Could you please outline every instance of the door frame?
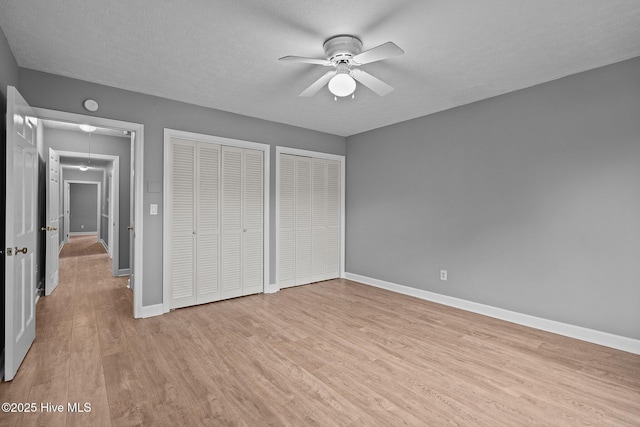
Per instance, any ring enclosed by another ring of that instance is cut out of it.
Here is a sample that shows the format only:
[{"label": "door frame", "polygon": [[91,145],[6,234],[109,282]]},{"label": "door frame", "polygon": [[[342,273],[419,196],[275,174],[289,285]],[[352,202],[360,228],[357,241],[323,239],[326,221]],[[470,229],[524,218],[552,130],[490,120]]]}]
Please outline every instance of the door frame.
[{"label": "door frame", "polygon": [[169,268],[171,256],[171,243],[172,245],[168,212],[172,203],[170,194],[169,169],[171,160],[170,155],[170,138],[177,138],[200,142],[258,150],[263,152],[263,293],[270,293],[270,246],[269,241],[270,219],[270,152],[271,146],[267,144],[197,133],[164,128],[163,167],[163,255],[163,314],[170,311],[170,280],[171,272]]},{"label": "door frame", "polygon": [[275,204],[275,216],[276,220],[275,235],[275,284],[271,284],[272,292],[276,292],[280,290],[279,270],[280,238],[280,154],[286,154],[328,160],[332,160],[340,162],[341,174],[341,180],[340,184],[341,188],[340,225],[340,258],[339,278],[345,278],[345,184],[346,156],[280,146],[276,146],[276,170],[275,185],[276,189]]},{"label": "door frame", "polygon": [[133,169],[135,184],[135,219],[136,229],[134,233],[134,255],[135,263],[134,268],[138,285],[134,287],[133,296],[133,318],[146,317],[142,306],[144,285],[143,275],[144,271],[143,266],[144,215],[143,203],[144,175],[144,124],[130,122],[61,111],[42,108],[33,108],[38,118],[76,123],[82,123],[100,127],[115,128],[135,132],[133,140],[135,156]]},{"label": "door frame", "polygon": [[[100,242],[101,223],[100,225],[101,215],[101,182],[95,181],[73,180],[63,180],[65,194],[64,195],[64,201],[65,211],[69,210],[70,206],[70,184],[80,184],[95,185],[97,186],[96,209],[97,224],[96,227],[97,241]],[[70,224],[70,211],[68,216],[65,212],[65,233],[71,235],[71,233],[68,228]],[[76,232],[75,235],[80,235],[85,234]]]},{"label": "door frame", "polygon": [[[92,153],[91,158],[98,160],[106,160],[112,162],[113,166],[112,171],[112,181],[109,187],[110,193],[113,192],[109,197],[113,196],[114,200],[109,202],[110,215],[109,222],[109,232],[115,236],[110,236],[109,252],[112,259],[112,273],[113,277],[122,275],[119,266],[119,234],[113,230],[119,230],[119,214],[111,215],[111,209],[114,208],[116,213],[119,213],[119,163],[120,157],[114,155],[96,154]],[[74,158],[87,158],[87,153],[68,151],[56,151],[61,157]],[[63,165],[63,169],[68,169],[68,166]],[[66,243],[67,240],[65,235],[64,242]],[[62,178],[64,182],[64,172]],[[66,235],[67,228],[64,230]]]}]

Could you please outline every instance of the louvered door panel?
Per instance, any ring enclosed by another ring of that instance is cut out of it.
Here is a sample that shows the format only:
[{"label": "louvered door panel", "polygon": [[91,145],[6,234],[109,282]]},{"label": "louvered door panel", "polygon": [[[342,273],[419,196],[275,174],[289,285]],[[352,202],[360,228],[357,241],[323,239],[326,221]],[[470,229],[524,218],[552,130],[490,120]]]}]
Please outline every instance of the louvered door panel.
[{"label": "louvered door panel", "polygon": [[325,263],[326,237],[327,229],[326,224],[327,216],[326,212],[327,190],[327,169],[325,159],[312,159],[312,208],[311,212],[312,224],[311,270],[311,282],[321,281],[326,279],[326,261]]},{"label": "louvered door panel", "polygon": [[243,218],[242,281],[242,295],[248,295],[263,291],[263,152],[244,148],[243,155],[243,201],[242,212]]},{"label": "louvered door panel", "polygon": [[242,184],[243,149],[234,147],[222,146],[222,168],[221,172],[222,192],[222,217],[221,276],[222,298],[232,298],[242,295]]},{"label": "louvered door panel", "polygon": [[326,236],[326,280],[340,277],[340,229],[336,227],[332,228],[328,228]]},{"label": "louvered door panel", "polygon": [[262,230],[263,224],[263,154],[261,151],[245,149],[244,154],[243,194],[243,229],[252,230]]},{"label": "louvered door panel", "polygon": [[339,162],[329,160],[327,163],[327,227],[339,227],[341,220],[341,167]]},{"label": "louvered door panel", "polygon": [[279,211],[279,225],[281,230],[294,230],[295,224],[295,157],[288,155],[281,155],[280,160],[280,170]]},{"label": "louvered door panel", "polygon": [[194,269],[195,250],[194,233],[194,208],[195,202],[194,198],[195,182],[194,172],[195,166],[195,142],[173,139],[171,143],[171,163],[170,167],[171,181],[170,191],[172,203],[170,215],[171,249],[171,299],[170,304],[171,308],[177,308],[195,304],[196,300]]},{"label": "louvered door panel", "polygon": [[278,272],[279,278],[279,287],[282,288],[290,287],[295,285],[295,232],[292,228],[288,230],[280,230],[279,249],[279,268]]},{"label": "louvered door panel", "polygon": [[242,261],[242,295],[247,295],[262,292],[263,288],[263,237],[261,231],[251,231],[243,234]]},{"label": "louvered door panel", "polygon": [[326,211],[327,197],[327,165],[325,160],[319,159],[312,159],[312,227],[315,229],[325,228],[327,224],[327,215]]},{"label": "louvered door panel", "polygon": [[220,300],[221,296],[219,281],[219,252],[220,238],[219,219],[220,155],[220,145],[205,143],[197,143],[197,189],[196,193],[197,201],[197,225],[196,229],[197,251],[196,271],[197,281],[196,287],[197,291],[197,304]]},{"label": "louvered door panel", "polygon": [[222,238],[221,257],[221,298],[225,299],[237,297],[242,295],[241,257],[242,253],[242,237],[240,233],[225,233]]},{"label": "louvered door panel", "polygon": [[280,154],[279,179],[279,256],[278,281],[280,289],[295,285],[295,179],[295,157],[290,155]]},{"label": "louvered door panel", "polygon": [[315,282],[325,280],[327,279],[326,268],[326,263],[327,229],[323,227],[322,229],[313,229],[312,234],[311,257],[311,282]]},{"label": "louvered door panel", "polygon": [[327,160],[327,235],[326,258],[326,269],[327,279],[340,277],[340,235],[341,213],[341,165],[339,161]]},{"label": "louvered door panel", "polygon": [[311,277],[311,239],[312,235],[311,222],[311,211],[312,207],[311,192],[312,185],[311,174],[311,159],[304,157],[297,157],[296,160],[296,224],[295,230],[296,244],[295,254],[296,258],[295,267],[295,281],[296,285],[310,283]]}]

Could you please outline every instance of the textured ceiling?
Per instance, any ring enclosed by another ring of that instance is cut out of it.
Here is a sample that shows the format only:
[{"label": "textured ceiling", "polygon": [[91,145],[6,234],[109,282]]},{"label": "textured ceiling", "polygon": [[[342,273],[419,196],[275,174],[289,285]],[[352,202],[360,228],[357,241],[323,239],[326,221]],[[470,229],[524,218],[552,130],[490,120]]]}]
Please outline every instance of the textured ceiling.
[{"label": "textured ceiling", "polygon": [[[640,55],[640,1],[636,0],[429,0],[380,0],[358,1],[334,0],[218,0],[143,0],[115,2],[100,0],[0,0],[0,22],[19,66],[344,136],[346,136],[487,98]],[[391,40],[407,52],[403,56],[363,66],[363,69],[395,87],[395,91],[383,98],[360,86],[354,99],[334,101],[326,89],[309,99],[296,96],[326,71],[325,67],[276,61],[284,55],[323,57],[322,42],[336,34],[351,34],[361,38],[365,50]]]}]

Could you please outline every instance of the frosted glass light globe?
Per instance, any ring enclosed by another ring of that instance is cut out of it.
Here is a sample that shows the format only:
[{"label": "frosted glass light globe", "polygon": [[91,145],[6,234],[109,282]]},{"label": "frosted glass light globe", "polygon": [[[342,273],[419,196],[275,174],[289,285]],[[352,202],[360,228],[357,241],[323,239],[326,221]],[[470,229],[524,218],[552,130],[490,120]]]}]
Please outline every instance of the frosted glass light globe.
[{"label": "frosted glass light globe", "polygon": [[339,97],[345,97],[351,95],[355,91],[356,87],[356,83],[354,79],[348,74],[344,73],[340,73],[332,77],[328,84],[328,87],[331,93]]}]

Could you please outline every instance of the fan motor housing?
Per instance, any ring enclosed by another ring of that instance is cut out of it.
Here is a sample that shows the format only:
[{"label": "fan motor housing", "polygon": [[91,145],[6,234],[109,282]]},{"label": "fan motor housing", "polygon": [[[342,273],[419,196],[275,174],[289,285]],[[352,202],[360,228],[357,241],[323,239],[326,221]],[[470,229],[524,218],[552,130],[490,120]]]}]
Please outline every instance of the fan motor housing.
[{"label": "fan motor housing", "polygon": [[335,36],[327,40],[323,45],[327,59],[332,62],[337,63],[335,62],[347,61],[361,52],[362,48],[362,41],[356,37],[349,35],[341,35],[339,36]]}]

